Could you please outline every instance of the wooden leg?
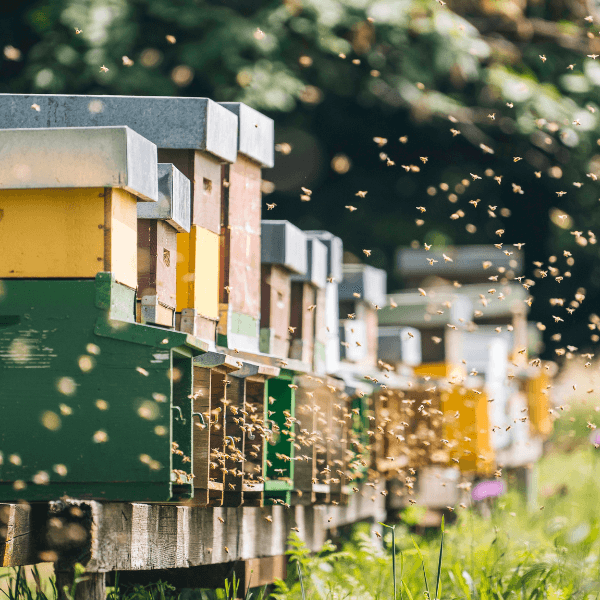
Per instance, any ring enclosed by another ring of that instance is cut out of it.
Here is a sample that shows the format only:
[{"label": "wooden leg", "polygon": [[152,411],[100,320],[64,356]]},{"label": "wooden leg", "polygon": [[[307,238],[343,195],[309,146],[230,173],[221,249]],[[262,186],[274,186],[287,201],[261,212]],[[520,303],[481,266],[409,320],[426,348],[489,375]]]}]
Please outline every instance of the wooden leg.
[{"label": "wooden leg", "polygon": [[[87,579],[77,585],[75,593],[74,600],[106,600],[106,573],[87,573],[83,576]],[[56,572],[56,584],[59,594],[59,600],[66,600],[67,598],[63,591],[64,586],[68,586],[69,592],[73,583],[73,571],[66,572]]]}]

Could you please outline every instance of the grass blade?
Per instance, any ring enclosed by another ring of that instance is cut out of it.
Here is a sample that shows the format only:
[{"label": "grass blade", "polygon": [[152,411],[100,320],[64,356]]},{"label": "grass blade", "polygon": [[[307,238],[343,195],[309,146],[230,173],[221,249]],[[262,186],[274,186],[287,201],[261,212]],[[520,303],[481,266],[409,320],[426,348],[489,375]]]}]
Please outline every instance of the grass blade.
[{"label": "grass blade", "polygon": [[393,548],[392,559],[392,564],[393,586],[393,596],[394,600],[396,600],[397,596],[396,583],[396,556],[395,533],[395,525],[393,526],[387,525],[381,522],[379,524],[383,526],[392,530],[392,544]]},{"label": "grass blade", "polygon": [[401,585],[403,585],[405,589],[409,600],[413,600],[413,597],[411,593],[403,579],[401,579]]},{"label": "grass blade", "polygon": [[396,555],[395,532],[395,525],[392,529],[392,539],[393,551],[392,560],[393,582],[393,594],[394,600],[396,600]]},{"label": "grass blade", "polygon": [[403,570],[403,555],[402,551],[400,551],[401,557],[401,581],[400,592],[401,600],[403,600],[403,590],[402,586]]},{"label": "grass blade", "polygon": [[440,550],[438,566],[435,596],[435,600],[438,600],[439,596],[438,595],[439,587],[441,578],[442,556],[443,552],[444,530],[444,516],[442,515],[441,533],[442,535],[441,537]]},{"label": "grass blade", "polygon": [[426,590],[428,600],[432,600],[431,599],[426,572],[423,555],[419,547],[413,537],[411,535],[411,538],[421,560]]},{"label": "grass blade", "polygon": [[302,600],[306,600],[305,592],[304,587],[302,573],[300,563],[299,561],[296,562],[301,588]]}]

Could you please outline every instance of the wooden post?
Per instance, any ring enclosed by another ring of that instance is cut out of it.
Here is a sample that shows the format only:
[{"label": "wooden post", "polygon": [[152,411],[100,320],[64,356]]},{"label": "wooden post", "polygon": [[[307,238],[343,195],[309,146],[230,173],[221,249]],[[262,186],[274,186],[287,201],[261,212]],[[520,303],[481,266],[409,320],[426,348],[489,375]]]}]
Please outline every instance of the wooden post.
[{"label": "wooden post", "polygon": [[[106,573],[86,573],[82,576],[84,580],[76,585],[75,591],[74,600],[106,600]],[[70,594],[74,580],[74,575],[73,571],[60,571],[56,573],[56,584],[60,600],[68,600],[69,596],[64,593],[64,587],[66,586]]]}]

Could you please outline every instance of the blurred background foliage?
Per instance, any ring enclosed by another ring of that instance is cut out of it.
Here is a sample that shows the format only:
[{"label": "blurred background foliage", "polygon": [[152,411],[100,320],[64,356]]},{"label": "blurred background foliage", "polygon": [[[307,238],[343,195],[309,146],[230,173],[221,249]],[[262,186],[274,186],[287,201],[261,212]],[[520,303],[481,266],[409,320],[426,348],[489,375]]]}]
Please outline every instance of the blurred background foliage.
[{"label": "blurred background foliage", "polygon": [[[593,232],[599,220],[596,176],[600,176],[599,105],[600,61],[587,56],[600,54],[599,4],[589,0],[411,0],[5,0],[0,9],[0,31],[5,58],[0,64],[1,92],[207,96],[219,101],[242,101],[276,119],[276,168],[265,172],[265,200],[278,205],[264,217],[290,220],[302,228],[327,229],[342,237],[347,251],[363,258],[362,249],[372,249],[368,264],[388,270],[390,292],[403,285],[395,270],[396,247],[425,242],[440,245],[501,242],[525,242],[527,276],[536,282],[531,317],[545,323],[546,358],[555,357],[554,349],[569,343],[582,349],[596,344],[587,324],[600,298],[600,264]],[[536,278],[534,260],[559,269],[564,281]],[[301,185],[314,191],[309,202],[300,201]],[[560,331],[569,333],[556,342],[550,337]],[[564,323],[553,324],[551,314],[562,316]],[[365,199],[354,196],[358,190],[369,190]],[[583,303],[574,299],[577,292],[587,295]],[[564,297],[563,307],[549,300]],[[492,218],[487,205],[497,206]],[[468,203],[480,197],[479,207]],[[495,231],[505,229],[501,240]]]}]

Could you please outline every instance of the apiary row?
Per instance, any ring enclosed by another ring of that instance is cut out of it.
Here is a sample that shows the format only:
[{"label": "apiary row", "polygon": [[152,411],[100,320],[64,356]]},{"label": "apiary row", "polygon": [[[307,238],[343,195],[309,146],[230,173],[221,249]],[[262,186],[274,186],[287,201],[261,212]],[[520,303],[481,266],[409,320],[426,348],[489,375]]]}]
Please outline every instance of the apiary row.
[{"label": "apiary row", "polygon": [[[51,500],[65,495],[77,498],[142,502],[184,502],[201,506],[261,506],[265,504],[341,504],[379,474],[404,481],[408,496],[413,493],[408,469],[457,468],[468,476],[489,476],[499,458],[507,465],[523,455],[520,438],[494,438],[494,411],[499,405],[503,429],[516,390],[506,391],[506,374],[488,367],[468,376],[461,358],[468,348],[490,353],[490,366],[507,365],[508,347],[469,331],[471,303],[465,292],[439,300],[450,304],[450,316],[432,312],[431,298],[417,300],[409,293],[386,297],[386,272],[364,265],[342,263],[342,240],[325,231],[302,231],[287,221],[261,220],[261,169],[273,166],[273,121],[247,106],[199,98],[27,95],[0,95],[0,238],[0,367],[2,375],[0,446],[0,502]],[[537,441],[547,433],[545,383],[520,371],[513,378],[529,391],[529,426]],[[424,332],[440,334],[433,347]],[[497,387],[496,405],[487,402]]]},{"label": "apiary row", "polygon": [[190,501],[199,505],[226,506],[328,502],[343,502],[349,484],[369,466],[353,442],[360,424],[343,380],[330,376],[339,360],[337,283],[341,278],[342,247],[340,239],[326,232],[303,232],[286,221],[261,221],[261,168],[273,164],[273,122],[240,103],[220,105],[206,99],[3,95],[0,99],[2,117],[0,195],[0,352],[3,384],[0,459],[0,500],[48,500],[62,496],[129,501]]}]

